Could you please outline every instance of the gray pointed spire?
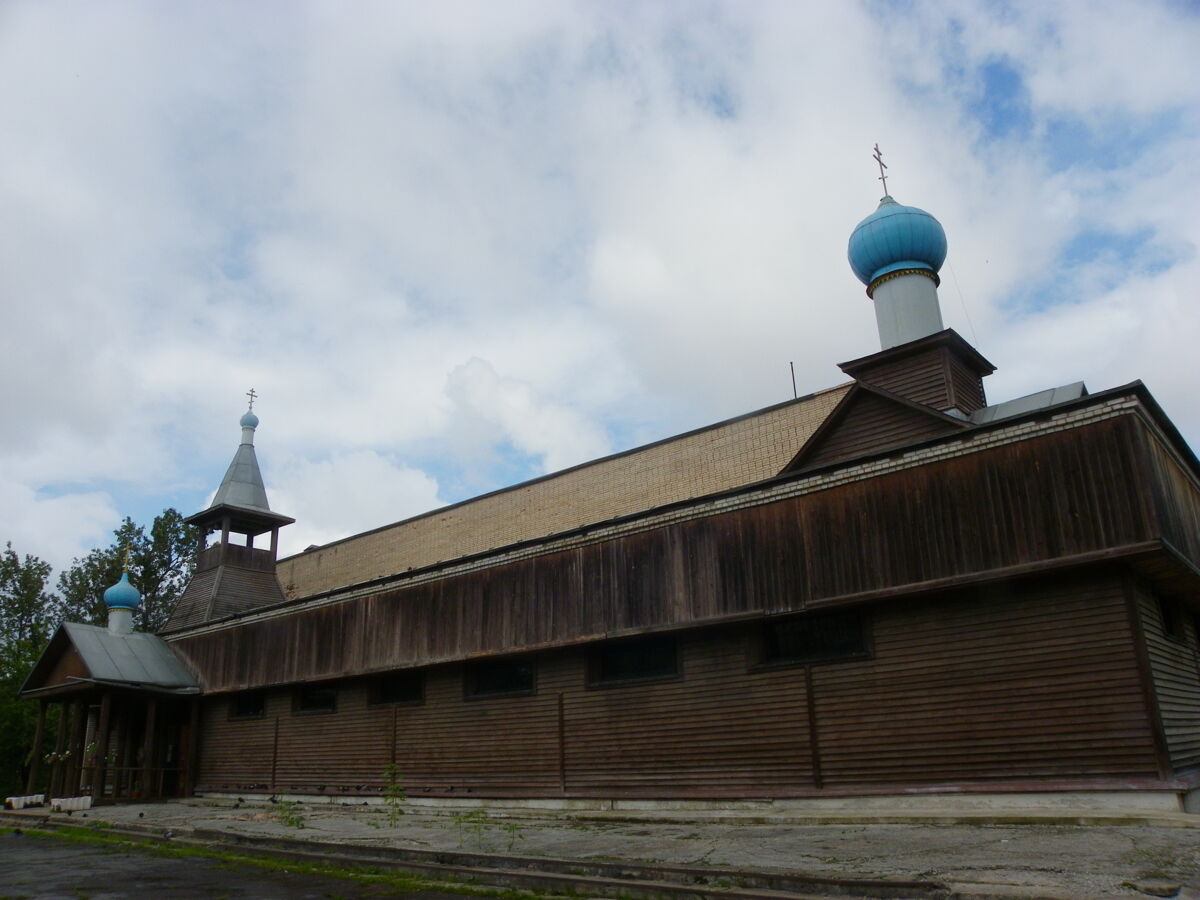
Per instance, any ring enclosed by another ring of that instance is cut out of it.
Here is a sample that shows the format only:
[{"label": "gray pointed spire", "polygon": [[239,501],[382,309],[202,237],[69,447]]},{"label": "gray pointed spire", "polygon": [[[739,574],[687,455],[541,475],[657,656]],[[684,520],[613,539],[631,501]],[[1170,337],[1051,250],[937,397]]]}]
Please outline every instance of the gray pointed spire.
[{"label": "gray pointed spire", "polygon": [[258,512],[271,512],[253,444],[255,429],[260,421],[253,412],[248,412],[241,418],[242,434],[241,442],[212,502],[211,507],[226,506]]}]

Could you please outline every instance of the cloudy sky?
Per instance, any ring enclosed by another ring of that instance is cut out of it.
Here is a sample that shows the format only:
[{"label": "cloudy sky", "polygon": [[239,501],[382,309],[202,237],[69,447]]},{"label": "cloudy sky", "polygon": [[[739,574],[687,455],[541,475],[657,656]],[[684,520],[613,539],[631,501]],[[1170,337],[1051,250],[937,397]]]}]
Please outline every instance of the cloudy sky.
[{"label": "cloudy sky", "polygon": [[881,143],[895,198],[936,214],[950,239],[941,293],[944,318],[1000,368],[987,382],[993,402],[1083,378],[1093,391],[1142,378],[1195,447],[1200,441],[1196,348],[1200,346],[1200,55],[1200,9],[1192,2],[960,2],[956,0],[661,2],[98,2],[0,0],[0,378],[0,539],[60,566],[108,539],[123,515],[143,522],[168,505],[190,514],[205,506],[236,446],[248,388],[260,393],[257,445],[273,507],[299,520],[282,533],[286,552],[298,550],[573,464],[790,398],[789,360],[802,394],[842,381],[836,363],[878,350],[872,307],[845,262],[846,238],[881,196],[870,148]]}]

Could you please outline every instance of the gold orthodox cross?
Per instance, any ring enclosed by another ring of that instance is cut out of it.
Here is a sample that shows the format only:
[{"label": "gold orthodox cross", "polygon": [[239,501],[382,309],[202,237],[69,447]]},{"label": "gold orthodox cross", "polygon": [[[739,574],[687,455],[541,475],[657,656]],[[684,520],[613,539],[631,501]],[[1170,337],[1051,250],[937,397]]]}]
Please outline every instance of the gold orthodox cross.
[{"label": "gold orthodox cross", "polygon": [[253,409],[253,404],[257,396],[258,396],[252,387],[246,394],[249,398],[249,410],[252,411]]}]

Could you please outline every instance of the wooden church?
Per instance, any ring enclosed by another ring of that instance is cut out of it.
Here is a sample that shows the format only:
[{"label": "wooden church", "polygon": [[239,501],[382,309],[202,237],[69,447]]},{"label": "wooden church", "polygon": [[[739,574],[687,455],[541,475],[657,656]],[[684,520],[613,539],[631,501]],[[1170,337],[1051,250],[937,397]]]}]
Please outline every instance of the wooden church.
[{"label": "wooden church", "polygon": [[936,289],[947,240],[936,218],[886,196],[850,237],[849,260],[875,306],[882,350],[841,365],[846,384],[277,560],[278,530],[293,520],[270,509],[254,452],[255,413],[242,417],[242,441],[211,507],[189,519],[203,530],[195,576],[160,636],[131,632],[128,611],[138,600],[127,580],[109,590],[110,627],[63,625],[23,689],[61,721],[57,746],[34,755],[51,760],[52,794],[104,797],[295,795],[358,799],[380,794],[392,765],[412,798],[536,800],[541,804],[751,801],[787,806],[904,802],[917,795],[955,804],[1119,806],[1200,811],[1200,462],[1140,382],[1091,394],[1079,382],[989,406],[983,382],[994,366],[941,320]]}]

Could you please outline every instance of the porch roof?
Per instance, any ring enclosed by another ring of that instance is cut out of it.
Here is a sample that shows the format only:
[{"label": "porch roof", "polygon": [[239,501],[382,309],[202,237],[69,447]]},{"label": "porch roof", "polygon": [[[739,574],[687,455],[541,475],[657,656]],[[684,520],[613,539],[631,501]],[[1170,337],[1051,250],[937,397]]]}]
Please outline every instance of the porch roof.
[{"label": "porch roof", "polygon": [[[39,693],[50,688],[61,688],[73,683],[82,685],[99,683],[180,693],[193,693],[199,689],[199,682],[165,642],[156,635],[145,633],[114,634],[102,627],[75,623],[62,623],[22,687],[21,694]],[[59,661],[73,649],[86,670],[61,678],[55,677]]]}]

